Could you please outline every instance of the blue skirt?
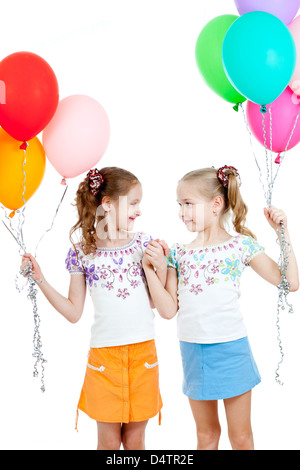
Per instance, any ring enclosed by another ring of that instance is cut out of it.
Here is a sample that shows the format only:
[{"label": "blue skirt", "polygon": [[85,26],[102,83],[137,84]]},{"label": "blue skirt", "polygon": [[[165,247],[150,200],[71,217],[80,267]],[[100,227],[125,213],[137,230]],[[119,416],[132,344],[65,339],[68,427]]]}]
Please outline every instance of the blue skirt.
[{"label": "blue skirt", "polygon": [[180,346],[182,359],[184,379],[183,382],[183,393],[193,400],[217,400],[230,398],[241,395],[249,391],[261,382],[261,378],[256,364],[252,354],[248,338],[245,337],[234,341],[222,343],[206,344],[191,343],[180,341]]}]

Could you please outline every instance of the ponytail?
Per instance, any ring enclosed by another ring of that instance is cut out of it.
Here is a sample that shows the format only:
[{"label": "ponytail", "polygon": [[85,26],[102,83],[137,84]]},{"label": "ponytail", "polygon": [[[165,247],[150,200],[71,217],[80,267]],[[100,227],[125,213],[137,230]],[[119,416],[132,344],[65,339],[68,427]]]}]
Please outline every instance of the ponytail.
[{"label": "ponytail", "polygon": [[232,211],[233,215],[232,221],[234,228],[236,232],[245,235],[250,236],[256,240],[256,236],[245,226],[246,220],[246,216],[248,212],[248,208],[244,202],[240,192],[238,180],[234,174],[228,174],[228,181],[227,196],[228,204]]},{"label": "ponytail", "polygon": [[78,253],[72,238],[73,233],[78,229],[80,229],[82,234],[82,238],[84,241],[85,246],[88,252],[96,252],[96,247],[95,243],[96,241],[94,236],[96,232],[95,226],[96,218],[96,212],[99,205],[99,192],[97,196],[94,196],[90,190],[89,181],[87,177],[83,182],[81,182],[77,191],[76,196],[75,203],[71,204],[77,208],[78,214],[78,220],[76,224],[72,227],[70,231],[69,238],[74,248],[77,258],[78,263]]}]

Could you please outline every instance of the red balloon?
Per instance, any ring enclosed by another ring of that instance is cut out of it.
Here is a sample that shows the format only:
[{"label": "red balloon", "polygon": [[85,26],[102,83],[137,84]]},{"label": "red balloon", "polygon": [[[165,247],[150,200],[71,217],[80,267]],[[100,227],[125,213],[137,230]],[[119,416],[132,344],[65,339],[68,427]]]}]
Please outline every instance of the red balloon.
[{"label": "red balloon", "polygon": [[8,56],[0,62],[0,78],[2,93],[2,98],[0,102],[0,124],[6,132],[18,141],[27,141],[32,139],[46,127],[54,115],[58,105],[59,99],[58,83],[55,75],[52,69],[44,59],[34,53],[28,52],[18,52]]}]

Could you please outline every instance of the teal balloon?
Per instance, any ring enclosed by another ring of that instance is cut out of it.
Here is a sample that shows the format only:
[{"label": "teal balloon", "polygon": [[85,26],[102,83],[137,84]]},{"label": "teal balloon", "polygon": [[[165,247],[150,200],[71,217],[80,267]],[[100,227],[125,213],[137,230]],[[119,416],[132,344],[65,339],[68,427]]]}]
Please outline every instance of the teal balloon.
[{"label": "teal balloon", "polygon": [[231,103],[243,103],[246,99],[234,87],[228,79],[225,73],[222,61],[222,48],[225,36],[231,25],[240,17],[233,15],[222,15],[211,20],[202,30],[197,40],[195,51],[196,62],[199,70],[207,85],[222,98]]},{"label": "teal balloon", "polygon": [[228,31],[223,42],[222,57],[225,72],[229,80],[237,90],[249,100],[264,107],[276,100],[287,87],[291,79],[295,69],[297,56],[295,42],[287,26],[275,16],[265,12],[256,11],[245,14],[235,21]]}]

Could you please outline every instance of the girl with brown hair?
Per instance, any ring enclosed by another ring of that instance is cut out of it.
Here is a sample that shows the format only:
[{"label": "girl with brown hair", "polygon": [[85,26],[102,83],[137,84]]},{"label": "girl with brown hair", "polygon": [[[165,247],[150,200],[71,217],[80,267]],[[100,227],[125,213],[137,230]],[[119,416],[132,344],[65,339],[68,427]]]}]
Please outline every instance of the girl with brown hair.
[{"label": "girl with brown hair", "polygon": [[[98,450],[118,450],[122,443],[125,450],[137,450],[145,448],[145,430],[149,419],[159,413],[160,425],[162,402],[159,387],[158,359],[156,350],[153,306],[142,266],[142,259],[147,245],[152,238],[148,233],[140,232],[132,233],[135,219],[141,215],[142,186],[137,177],[127,170],[115,167],[106,167],[100,171],[96,169],[90,171],[78,189],[75,203],[78,213],[78,220],[69,233],[72,245],[66,257],[66,267],[71,275],[69,293],[67,298],[58,293],[46,280],[37,262],[31,254],[24,254],[21,269],[25,269],[30,260],[35,279],[40,289],[54,308],[70,322],[75,323],[79,321],[83,312],[87,286],[93,301],[95,314],[85,379],[81,393],[77,413],[80,409],[97,422],[98,430]],[[166,272],[154,261],[156,275],[161,283],[165,286]],[[163,250],[164,242],[152,241],[157,250],[159,261]],[[81,235],[80,243],[74,244],[71,236],[79,228]]]},{"label": "girl with brown hair", "polygon": [[[171,253],[165,260],[165,268],[168,272],[165,288],[158,280],[154,270],[154,262],[160,256],[156,246],[150,242],[145,252],[143,265],[154,304],[161,316],[169,320],[178,313],[178,330],[184,375],[183,392],[188,397],[196,425],[199,450],[218,450],[221,430],[218,415],[218,400],[224,400],[230,440],[233,450],[254,449],[251,421],[251,389],[262,381],[252,354],[238,300],[240,296],[240,278],[245,268],[249,266],[269,283],[278,286],[281,281],[281,273],[276,262],[264,253],[264,248],[258,243],[254,234],[245,226],[247,209],[240,192],[241,179],[235,167],[225,166],[219,169],[206,168],[188,173],[178,182],[177,199],[180,207],[179,216],[190,232],[197,232],[197,238],[187,246],[176,242],[171,248]],[[272,206],[263,213],[274,231],[282,220],[285,225],[285,240],[290,244],[289,263],[286,274],[291,291],[297,291],[299,284],[299,278],[297,264],[287,229],[287,217],[283,212]],[[237,235],[233,236],[228,233],[224,225],[231,217]]]}]

